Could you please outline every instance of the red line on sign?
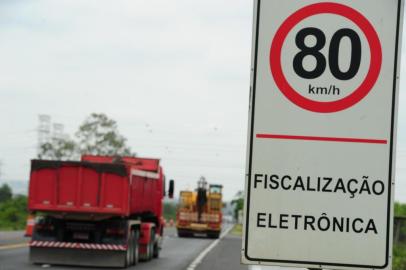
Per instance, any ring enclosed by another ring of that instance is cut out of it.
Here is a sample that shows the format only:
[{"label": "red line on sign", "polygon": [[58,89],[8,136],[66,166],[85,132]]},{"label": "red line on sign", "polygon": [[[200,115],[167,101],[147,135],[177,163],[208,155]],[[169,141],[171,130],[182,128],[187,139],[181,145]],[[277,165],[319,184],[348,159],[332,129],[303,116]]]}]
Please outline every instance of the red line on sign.
[{"label": "red line on sign", "polygon": [[288,135],[274,134],[258,134],[257,133],[256,138],[261,139],[275,139],[296,140],[316,141],[337,142],[358,143],[379,144],[387,144],[387,140],[374,139],[354,138],[333,137],[329,137],[307,136]]}]

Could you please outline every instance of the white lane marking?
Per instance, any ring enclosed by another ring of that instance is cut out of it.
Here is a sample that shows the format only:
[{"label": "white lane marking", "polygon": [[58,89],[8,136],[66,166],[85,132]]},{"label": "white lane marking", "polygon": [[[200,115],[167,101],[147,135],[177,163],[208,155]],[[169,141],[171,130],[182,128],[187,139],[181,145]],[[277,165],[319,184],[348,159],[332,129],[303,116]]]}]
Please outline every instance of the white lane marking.
[{"label": "white lane marking", "polygon": [[186,270],[195,270],[196,267],[200,264],[203,259],[224,237],[225,236],[230,232],[233,227],[234,226],[231,226],[223,232],[220,236],[219,239],[217,239],[214,241],[204,250],[197,256],[187,268]]},{"label": "white lane marking", "polygon": [[304,268],[292,268],[288,267],[272,266],[266,266],[250,265],[248,269],[251,270],[307,270]]},{"label": "white lane marking", "polygon": [[260,266],[254,265],[250,265],[249,268],[249,270],[264,270],[267,269]]}]

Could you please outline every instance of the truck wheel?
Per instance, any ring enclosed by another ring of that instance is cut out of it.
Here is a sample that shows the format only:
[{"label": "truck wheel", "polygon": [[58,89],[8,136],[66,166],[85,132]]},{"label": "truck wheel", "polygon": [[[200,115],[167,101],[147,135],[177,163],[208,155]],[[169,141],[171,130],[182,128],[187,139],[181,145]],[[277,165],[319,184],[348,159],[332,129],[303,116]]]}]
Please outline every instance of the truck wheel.
[{"label": "truck wheel", "polygon": [[150,238],[151,240],[148,246],[149,250],[148,254],[149,256],[148,255],[148,260],[151,260],[153,258],[154,252],[155,235],[155,231],[154,227],[151,231],[151,238]]},{"label": "truck wheel", "polygon": [[130,235],[130,265],[134,265],[135,263],[135,251],[134,253],[135,245],[135,237],[134,232],[135,231],[131,230]]},{"label": "truck wheel", "polygon": [[153,256],[154,258],[158,258],[159,257],[159,253],[160,249],[158,245],[158,243],[155,243],[153,247]]},{"label": "truck wheel", "polygon": [[178,233],[178,237],[182,238],[187,237],[187,233],[182,230],[178,230],[177,235]]},{"label": "truck wheel", "polygon": [[128,245],[126,253],[125,263],[125,267],[128,267],[133,265],[134,263],[134,236],[133,231],[130,231],[130,235],[128,241]]},{"label": "truck wheel", "polygon": [[131,239],[129,239],[128,242],[127,250],[126,252],[125,263],[125,267],[127,267],[131,265]]},{"label": "truck wheel", "polygon": [[220,233],[219,232],[215,232],[213,233],[209,233],[208,236],[209,238],[214,239],[218,239],[220,235]]},{"label": "truck wheel", "polygon": [[139,260],[139,232],[140,231],[136,230],[134,232],[134,265],[138,264]]}]

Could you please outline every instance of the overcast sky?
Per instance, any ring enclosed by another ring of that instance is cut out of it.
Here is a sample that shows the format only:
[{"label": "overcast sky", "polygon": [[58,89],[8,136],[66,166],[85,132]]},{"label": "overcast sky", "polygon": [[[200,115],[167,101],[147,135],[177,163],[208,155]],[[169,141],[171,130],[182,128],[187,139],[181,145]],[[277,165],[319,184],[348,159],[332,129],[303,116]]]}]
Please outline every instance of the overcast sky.
[{"label": "overcast sky", "polygon": [[[53,121],[64,124],[66,133],[73,134],[81,122],[92,112],[103,112],[118,122],[119,130],[128,140],[129,146],[141,156],[161,158],[167,176],[176,180],[176,189],[193,188],[200,175],[204,175],[210,183],[223,183],[226,199],[231,199],[237,191],[243,189],[244,181],[246,137],[247,129],[251,48],[252,0],[191,0],[71,1],[34,0],[26,1],[2,0],[0,4],[0,124],[0,159],[3,163],[1,179],[6,180],[27,180],[29,173],[29,160],[36,156],[38,114],[50,114]],[[403,90],[406,82],[406,57],[402,52],[402,67],[399,116],[396,199],[406,203],[406,95]]]}]

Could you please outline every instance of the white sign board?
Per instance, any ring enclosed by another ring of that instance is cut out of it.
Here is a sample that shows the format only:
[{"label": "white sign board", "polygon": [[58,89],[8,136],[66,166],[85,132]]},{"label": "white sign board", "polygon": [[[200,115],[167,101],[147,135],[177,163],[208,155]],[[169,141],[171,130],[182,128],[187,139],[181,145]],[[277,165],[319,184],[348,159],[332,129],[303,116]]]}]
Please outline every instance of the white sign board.
[{"label": "white sign board", "polygon": [[255,4],[249,132],[248,141],[244,230],[242,252],[242,262],[248,264],[263,264],[319,268],[346,269],[366,268],[381,269],[390,268],[392,248],[394,167],[399,69],[400,35],[403,18],[403,4],[401,0],[330,0],[326,2],[307,0],[284,1],[280,0],[256,0]]}]

